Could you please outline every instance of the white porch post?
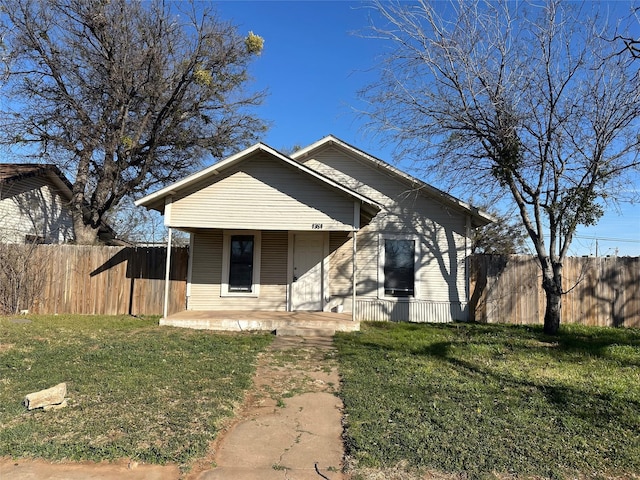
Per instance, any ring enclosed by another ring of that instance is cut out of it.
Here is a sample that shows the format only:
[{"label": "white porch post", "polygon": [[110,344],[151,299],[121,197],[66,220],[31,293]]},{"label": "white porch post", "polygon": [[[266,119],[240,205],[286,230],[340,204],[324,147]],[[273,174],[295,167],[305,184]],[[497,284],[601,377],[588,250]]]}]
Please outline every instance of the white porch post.
[{"label": "white porch post", "polygon": [[168,231],[167,252],[166,259],[165,284],[164,295],[164,300],[163,317],[165,320],[168,316],[169,297],[170,275],[171,256],[172,236],[172,230],[169,226]]},{"label": "white porch post", "polygon": [[465,297],[465,305],[464,309],[467,313],[466,314],[466,322],[472,319],[470,308],[471,281],[470,277],[470,273],[471,249],[470,240],[472,236],[471,217],[467,216],[466,221],[465,251],[465,290],[466,288]]},{"label": "white porch post", "polygon": [[352,265],[353,269],[352,280],[352,321],[356,322],[357,291],[356,293],[357,285],[357,231],[353,229],[352,236],[352,243],[353,247],[352,256]]}]

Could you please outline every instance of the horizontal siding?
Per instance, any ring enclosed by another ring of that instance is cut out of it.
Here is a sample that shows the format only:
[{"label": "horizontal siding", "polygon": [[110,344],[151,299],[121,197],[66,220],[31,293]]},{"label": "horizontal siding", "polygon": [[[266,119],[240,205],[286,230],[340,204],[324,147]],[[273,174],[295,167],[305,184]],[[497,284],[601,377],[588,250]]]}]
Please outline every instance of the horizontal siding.
[{"label": "horizontal siding", "polygon": [[378,293],[378,235],[369,225],[357,233],[357,296],[377,297]]},{"label": "horizontal siding", "polygon": [[72,219],[66,201],[55,187],[44,177],[31,177],[9,184],[0,184],[0,218],[2,222],[2,228],[0,232],[0,242],[15,243],[23,243],[26,235],[37,235],[45,238],[45,243],[60,243],[69,242],[74,239]]},{"label": "horizontal siding", "polygon": [[[379,243],[380,235],[389,234],[404,234],[417,236],[421,253],[421,263],[417,266],[419,273],[416,296],[418,299],[434,301],[451,301],[458,302],[466,300],[466,268],[464,243],[464,238],[459,239],[464,246],[453,250],[453,255],[437,244],[433,244],[426,236],[418,234],[414,231],[395,228],[390,231],[377,231],[375,225],[368,225],[358,233],[358,295],[368,297],[379,297],[379,286],[382,281],[379,270]],[[452,242],[455,246],[456,238]]]},{"label": "horizontal siding", "polygon": [[[357,235],[357,273],[358,315],[362,318],[377,320],[448,321],[466,318],[466,302],[467,298],[466,265],[468,242],[465,236],[467,217],[432,198],[410,190],[404,183],[372,167],[333,148],[328,148],[306,163],[312,167],[382,204],[383,208]],[[294,184],[300,181],[300,175],[279,164],[272,164],[267,157],[258,157],[242,164],[243,171],[228,172],[214,185],[201,185],[188,199],[193,202],[199,194],[212,194],[209,200],[203,197],[196,202],[201,204],[199,216],[208,221],[207,216],[218,215],[224,208],[208,214],[203,206],[222,204],[242,205],[246,215],[237,214],[248,228],[255,212],[259,212],[265,224],[251,224],[252,228],[263,230],[262,273],[260,299],[219,298],[221,257],[217,263],[214,281],[218,289],[193,284],[190,308],[207,309],[286,309],[286,269],[287,263],[286,232],[272,232],[275,236],[268,240],[269,230],[306,230],[288,216],[296,214],[294,197],[303,200],[303,209],[307,211],[320,200],[313,197],[327,191],[318,192],[318,185]],[[416,296],[409,302],[386,298],[378,298],[381,279],[379,269],[379,239],[384,234],[414,236],[418,238],[421,255]],[[352,292],[352,243],[346,232],[331,232],[329,239],[329,283],[330,305],[341,304],[350,309]],[[260,206],[242,203],[241,195],[253,187],[251,199],[260,198],[266,205]],[[181,215],[181,200],[174,200],[172,215],[174,220]],[[353,202],[349,199],[342,204],[353,209]],[[222,251],[222,237],[220,233],[218,249]],[[330,197],[345,200],[339,194]],[[270,195],[275,192],[273,203]]]},{"label": "horizontal siding", "polygon": [[392,198],[389,194],[389,190],[406,190],[406,187],[379,170],[371,167],[335,148],[327,148],[304,161],[305,165],[337,181],[355,191],[387,206]]},{"label": "horizontal siding", "polygon": [[262,232],[261,278],[262,285],[272,285],[282,287],[286,287],[287,283],[288,240],[288,232],[284,231],[278,232]]},{"label": "horizontal siding", "polygon": [[199,184],[172,201],[170,220],[171,226],[198,228],[240,228],[262,230],[312,230],[314,225],[321,225],[324,230],[352,230],[354,199],[345,194],[337,191],[265,154],[260,154],[243,162],[236,168],[231,168],[218,176],[211,177],[208,184]]},{"label": "horizontal siding", "polygon": [[353,253],[353,243],[346,232],[331,232],[329,243],[329,278],[330,296],[335,297],[347,297],[352,295],[353,273],[352,261]]},{"label": "horizontal siding", "polygon": [[452,302],[408,301],[399,301],[376,299],[358,299],[356,316],[358,321],[407,321],[419,323],[445,323],[453,321],[464,321],[468,320],[468,316],[466,303]]},{"label": "horizontal siding", "polygon": [[307,160],[305,164],[371,198],[385,206],[358,234],[358,295],[370,298],[378,297],[379,274],[378,270],[379,234],[402,235],[414,235],[420,238],[421,261],[416,298],[435,302],[463,302],[467,300],[466,259],[468,252],[468,242],[466,238],[466,217],[459,212],[449,208],[437,200],[410,188],[402,181],[386,174],[378,168],[349,155],[333,147],[328,147]]},{"label": "horizontal siding", "polygon": [[188,309],[193,310],[265,310],[282,311],[286,310],[286,297],[287,289],[286,284],[287,262],[287,232],[262,232],[261,272],[259,297],[221,297],[222,259],[223,230],[213,230],[208,232],[199,232],[194,234],[193,251],[194,259],[192,269],[192,279]]},{"label": "horizontal siding", "polygon": [[188,300],[188,308],[191,310],[201,310],[214,309],[211,305],[216,298],[220,299],[220,283],[222,272],[222,256],[223,234],[221,230],[216,230],[204,233],[199,232],[194,234],[193,243],[193,250],[190,254],[193,256],[190,291],[190,296]]}]

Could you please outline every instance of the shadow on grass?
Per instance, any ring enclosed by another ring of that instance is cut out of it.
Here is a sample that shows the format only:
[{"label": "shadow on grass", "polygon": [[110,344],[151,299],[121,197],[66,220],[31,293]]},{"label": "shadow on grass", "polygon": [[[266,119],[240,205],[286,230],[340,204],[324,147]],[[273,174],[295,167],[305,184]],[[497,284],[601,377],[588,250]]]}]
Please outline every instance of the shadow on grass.
[{"label": "shadow on grass", "polygon": [[[525,359],[537,356],[545,357],[559,368],[568,368],[564,363],[573,362],[595,358],[621,366],[640,366],[640,341],[640,330],[572,326],[566,327],[556,336],[544,335],[541,326],[529,326],[495,325],[462,323],[428,325],[429,330],[455,334],[455,339],[442,341],[424,341],[412,344],[411,340],[365,341],[361,345],[377,350],[387,350],[433,357],[445,362],[456,368],[460,373],[492,379],[503,385],[515,388],[522,387],[539,391],[552,403],[564,409],[571,409],[576,414],[588,419],[586,412],[598,405],[612,405],[613,397],[610,393],[590,391],[552,382],[545,378],[525,380],[509,373],[502,373],[494,368],[483,366],[482,361],[465,360],[455,352],[465,348],[492,347],[494,356],[520,355]],[[395,329],[401,339],[406,333],[418,332],[425,327],[418,324],[376,324],[368,324],[371,329],[391,332]],[[618,414],[610,408],[596,408],[592,419],[617,418]],[[631,347],[630,354],[617,357],[612,354],[612,349],[623,349]],[[640,409],[640,399],[627,397],[627,401]],[[478,355],[478,360],[482,360],[483,355]]]},{"label": "shadow on grass", "polygon": [[[562,327],[558,335],[550,336],[543,333],[542,326],[520,326],[497,324],[459,323],[437,324],[420,324],[381,322],[371,322],[365,325],[371,330],[383,334],[387,332],[391,335],[386,339],[375,335],[375,340],[365,340],[359,343],[374,349],[386,349],[407,352],[407,346],[412,354],[430,354],[434,344],[423,345],[417,349],[414,339],[401,339],[412,332],[424,332],[425,327],[448,336],[455,335],[456,339],[451,344],[462,345],[466,342],[476,345],[501,346],[514,350],[515,349],[547,352],[558,359],[567,354],[575,354],[611,359],[610,347],[623,347],[640,348],[640,329],[608,328],[592,328],[573,325]],[[640,365],[640,355],[626,359],[636,365]]]},{"label": "shadow on grass", "polygon": [[[640,400],[635,369],[640,357],[640,331],[571,327],[552,337],[542,334],[542,327],[466,324],[425,325],[364,323],[361,334],[338,336],[341,360],[349,371],[345,383],[345,405],[364,404],[371,412],[352,413],[348,407],[347,445],[354,445],[354,452],[370,438],[377,438],[372,455],[396,462],[406,458],[414,465],[468,473],[473,479],[495,471],[556,477],[577,472],[636,471],[640,468],[640,452],[637,441],[640,424]],[[379,438],[393,436],[395,441],[384,443]],[[390,419],[379,423],[375,417]],[[371,403],[367,397],[381,399]]]},{"label": "shadow on grass", "polygon": [[492,383],[500,386],[503,390],[508,388],[524,392],[531,392],[532,396],[536,393],[542,396],[562,414],[581,418],[597,428],[605,428],[611,423],[626,423],[625,419],[630,409],[640,411],[640,400],[629,395],[624,397],[624,403],[617,401],[617,397],[610,392],[593,391],[593,389],[573,387],[565,384],[555,383],[547,378],[525,380],[514,375],[506,373],[501,373],[496,369],[482,366],[479,362],[474,362],[457,358],[453,352],[454,342],[436,342],[423,349],[419,354],[435,357],[453,367],[460,373],[471,378],[477,378],[485,384]]}]

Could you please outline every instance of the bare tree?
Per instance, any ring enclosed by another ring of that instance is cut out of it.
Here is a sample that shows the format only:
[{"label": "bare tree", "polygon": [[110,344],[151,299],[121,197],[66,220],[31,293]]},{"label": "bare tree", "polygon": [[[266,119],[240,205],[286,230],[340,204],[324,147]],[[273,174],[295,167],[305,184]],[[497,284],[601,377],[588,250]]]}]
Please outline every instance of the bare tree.
[{"label": "bare tree", "polygon": [[131,198],[124,198],[120,203],[117,209],[114,209],[106,214],[106,221],[114,230],[118,232],[118,238],[123,241],[138,244],[150,244],[161,243],[165,240],[168,230],[164,224],[162,215],[158,212],[153,210],[147,210],[136,207]]},{"label": "bare tree", "polygon": [[483,227],[478,228],[473,232],[472,239],[472,251],[477,254],[504,255],[511,255],[523,253],[526,249],[526,241],[527,235],[521,222],[517,221],[517,212],[500,213],[488,205],[479,205],[480,209],[488,212],[494,217],[495,221]]},{"label": "bare tree", "polygon": [[[154,210],[147,210],[136,207],[132,200],[127,197],[122,200],[117,209],[114,209],[106,214],[106,223],[118,232],[118,239],[125,242],[138,245],[145,245],[162,244],[166,245],[168,236],[168,227],[164,225],[164,220],[162,214]],[[189,245],[190,238],[188,233],[174,229],[172,233],[172,245],[177,246],[185,246]]]},{"label": "bare tree", "polygon": [[[615,41],[620,42],[624,45],[623,49],[618,53],[621,54],[626,53],[631,55],[634,59],[640,59],[640,36],[638,38],[624,34],[617,34],[614,38]],[[633,21],[634,19],[639,26],[640,24],[640,7],[634,7],[631,11],[631,17]]]},{"label": "bare tree", "polygon": [[263,100],[264,92],[246,91],[248,63],[262,50],[262,38],[250,32],[246,37],[240,36],[234,27],[218,19],[205,3],[183,2],[112,0],[0,0],[3,56],[6,68],[1,117],[0,142],[6,145],[33,146],[39,156],[59,165],[73,180],[72,209],[77,242],[95,244],[101,219],[125,197],[143,193],[152,187],[173,181],[196,168],[205,156],[224,157],[230,150],[253,142],[266,126],[249,111]]},{"label": "bare tree", "polygon": [[425,170],[434,171],[475,193],[510,197],[530,238],[542,271],[542,285],[547,297],[543,331],[552,335],[559,329],[562,292],[562,267],[577,226],[595,224],[603,213],[603,201],[620,199],[624,183],[638,166],[640,102],[640,79],[630,57],[612,54],[616,47],[604,34],[613,20],[599,16],[598,7],[555,0],[547,2],[474,1],[424,2],[375,4],[386,24],[374,27],[374,36],[392,40],[396,48],[384,58],[379,80],[361,93],[369,103],[370,127],[385,130],[398,146],[398,155],[425,163]]}]

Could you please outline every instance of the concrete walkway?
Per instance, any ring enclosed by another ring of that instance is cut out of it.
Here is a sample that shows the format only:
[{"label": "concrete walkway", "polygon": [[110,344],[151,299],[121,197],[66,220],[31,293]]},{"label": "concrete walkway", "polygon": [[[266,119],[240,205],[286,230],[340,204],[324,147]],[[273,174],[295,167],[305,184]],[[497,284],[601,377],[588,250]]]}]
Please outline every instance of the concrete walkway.
[{"label": "concrete walkway", "polygon": [[235,419],[211,446],[209,455],[197,462],[187,474],[181,474],[176,466],[139,465],[125,462],[118,464],[93,464],[89,463],[55,464],[41,461],[0,459],[0,480],[79,480],[83,479],[104,480],[178,480],[245,480],[249,479],[274,480],[343,480],[342,472],[343,447],[341,435],[342,402],[335,394],[340,384],[332,337],[276,337],[269,349],[260,356],[253,387]]},{"label": "concrete walkway", "polygon": [[332,339],[328,337],[276,337],[269,350],[261,359],[256,373],[254,390],[247,400],[237,422],[223,435],[214,449],[213,461],[217,467],[197,475],[197,480],[255,479],[282,480],[342,479],[342,459],[344,454],[341,436],[342,401],[334,394],[339,384]]}]

